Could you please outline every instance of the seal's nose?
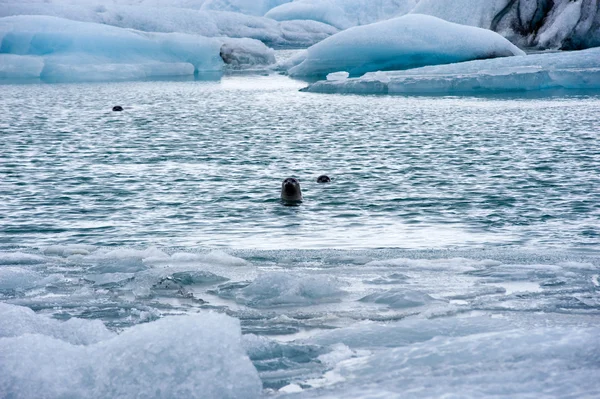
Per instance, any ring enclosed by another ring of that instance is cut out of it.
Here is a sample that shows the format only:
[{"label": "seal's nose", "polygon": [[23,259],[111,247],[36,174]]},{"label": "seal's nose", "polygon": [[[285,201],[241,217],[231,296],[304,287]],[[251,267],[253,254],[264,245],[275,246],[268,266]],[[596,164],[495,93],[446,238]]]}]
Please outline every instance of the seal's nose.
[{"label": "seal's nose", "polygon": [[283,187],[286,194],[288,195],[292,195],[296,192],[296,188],[293,182],[285,182]]}]

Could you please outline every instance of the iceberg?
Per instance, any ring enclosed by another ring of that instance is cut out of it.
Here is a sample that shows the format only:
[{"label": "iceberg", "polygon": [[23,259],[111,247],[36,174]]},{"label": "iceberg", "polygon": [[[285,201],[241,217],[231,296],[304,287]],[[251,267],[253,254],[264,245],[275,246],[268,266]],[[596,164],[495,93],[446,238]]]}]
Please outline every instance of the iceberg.
[{"label": "iceberg", "polygon": [[600,10],[596,0],[584,0],[578,1],[564,0],[421,0],[411,12],[435,16],[452,22],[489,29],[499,33],[521,47],[531,47],[541,49],[564,49],[571,50],[600,46]]},{"label": "iceberg", "polygon": [[298,65],[290,67],[288,73],[294,77],[324,77],[331,72],[344,71],[355,77],[371,71],[386,70],[399,70],[419,67],[427,65],[445,64],[470,60],[518,55],[525,53],[496,33],[484,29],[454,24],[431,16],[412,14],[368,25],[351,28],[334,35],[307,49],[303,56],[292,61]]},{"label": "iceberg", "polygon": [[250,39],[212,38],[176,33],[151,33],[129,30],[100,24],[79,22],[47,16],[16,16],[0,18],[0,79],[28,79],[37,78],[43,81],[116,81],[193,75],[205,72],[219,72],[224,68],[223,48],[227,49],[226,62],[237,67],[275,62],[273,51],[260,42]]},{"label": "iceberg", "polygon": [[304,90],[311,92],[334,93],[387,94],[436,94],[523,91],[550,89],[600,89],[600,47],[580,51],[537,54],[525,56],[473,61],[448,65],[431,66],[404,71],[368,73],[358,79],[318,81]]},{"label": "iceberg", "polygon": [[191,316],[167,317],[153,322],[135,326],[118,335],[105,330],[100,321],[81,320],[64,322],[49,319],[17,306],[1,305],[0,314],[13,315],[9,320],[18,320],[21,327],[11,329],[0,336],[0,398],[71,397],[220,398],[260,398],[263,384],[243,347],[240,322],[228,316],[215,313],[205,313]]},{"label": "iceberg", "polygon": [[307,47],[339,31],[336,27],[314,21],[288,21],[278,22],[269,18],[226,11],[217,11],[175,7],[166,7],[115,5],[108,4],[99,6],[93,3],[74,4],[62,3],[24,3],[11,0],[0,7],[0,17],[23,15],[43,15],[69,19],[75,21],[96,23],[148,32],[175,33],[173,32],[213,37],[249,38],[259,40],[271,47],[281,47],[288,48]]}]

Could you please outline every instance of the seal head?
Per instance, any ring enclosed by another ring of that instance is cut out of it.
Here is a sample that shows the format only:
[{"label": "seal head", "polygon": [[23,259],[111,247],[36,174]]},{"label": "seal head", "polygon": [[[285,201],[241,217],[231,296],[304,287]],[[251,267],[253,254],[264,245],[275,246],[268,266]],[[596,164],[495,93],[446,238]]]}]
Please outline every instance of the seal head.
[{"label": "seal head", "polygon": [[112,111],[118,112],[123,111],[123,107],[118,105],[116,107],[115,105],[112,109]]},{"label": "seal head", "polygon": [[331,182],[331,179],[326,175],[322,175],[317,178],[317,183],[327,183]]},{"label": "seal head", "polygon": [[290,203],[296,203],[302,201],[302,195],[299,181],[294,178],[286,178],[282,183],[281,194],[281,198],[283,202]]}]

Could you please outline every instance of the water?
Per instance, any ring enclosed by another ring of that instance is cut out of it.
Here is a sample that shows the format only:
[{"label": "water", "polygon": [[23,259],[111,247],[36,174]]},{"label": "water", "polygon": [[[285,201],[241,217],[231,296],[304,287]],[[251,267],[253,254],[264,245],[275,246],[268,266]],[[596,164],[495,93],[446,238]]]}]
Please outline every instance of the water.
[{"label": "water", "polygon": [[[3,248],[78,242],[104,246],[124,245],[201,246],[231,248],[290,248],[335,248],[427,248],[454,245],[514,245],[598,249],[600,206],[600,146],[596,140],[600,103],[598,95],[526,98],[324,96],[297,92],[304,84],[281,77],[228,77],[220,82],[159,82],[92,85],[4,86],[1,105],[3,146],[1,165],[0,214],[4,216],[0,244]],[[290,175],[300,179],[306,201],[300,208],[281,207],[278,200],[281,180]],[[316,177],[323,172],[334,178],[333,185],[316,185]],[[110,112],[115,103],[125,105],[124,113]]]},{"label": "water", "polygon": [[[471,397],[593,397],[599,395],[600,334],[600,146],[597,135],[600,97],[597,92],[572,92],[463,97],[413,97],[322,95],[298,92],[305,84],[279,75],[229,75],[218,81],[140,82],[112,84],[3,85],[0,100],[0,302],[0,314],[0,345],[0,356],[18,348],[39,348],[17,356],[25,371],[13,365],[0,366],[0,393],[35,392],[38,386],[60,396],[43,382],[49,379],[84,397],[93,387],[98,397],[132,395],[135,380],[151,387],[159,380],[179,387],[180,379],[210,381],[206,375],[191,377],[195,370],[230,366],[232,386],[241,377],[251,387],[257,371],[264,394],[316,397],[437,397],[448,392]],[[113,379],[114,358],[126,347],[167,371],[175,364],[190,364],[158,379],[137,366],[140,359],[119,360],[132,369],[119,381]],[[280,181],[289,175],[300,179],[305,200],[299,207],[284,206],[279,202]],[[227,336],[232,353],[211,352],[211,345],[187,347],[189,327],[208,342]],[[212,330],[170,315],[222,313],[230,317],[211,321]],[[58,374],[49,359],[71,358],[72,371]],[[145,342],[164,342],[163,356],[154,359]],[[252,364],[235,363],[236,345],[252,359]],[[36,347],[24,331],[50,336]],[[330,184],[316,184],[316,177],[325,173],[334,179]],[[85,324],[72,331],[66,321]],[[172,391],[172,396],[188,395],[185,391]],[[118,103],[125,112],[110,111]]]}]

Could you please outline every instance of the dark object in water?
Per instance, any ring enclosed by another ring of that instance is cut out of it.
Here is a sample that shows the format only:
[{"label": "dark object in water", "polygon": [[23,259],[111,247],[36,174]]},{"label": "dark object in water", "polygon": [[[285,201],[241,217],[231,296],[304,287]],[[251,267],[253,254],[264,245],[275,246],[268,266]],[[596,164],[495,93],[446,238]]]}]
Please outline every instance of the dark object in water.
[{"label": "dark object in water", "polygon": [[327,183],[331,182],[331,179],[326,175],[322,175],[317,178],[317,183]]},{"label": "dark object in water", "polygon": [[281,199],[286,203],[298,203],[302,201],[302,195],[299,181],[294,178],[286,178],[282,183],[281,195]]},{"label": "dark object in water", "polygon": [[112,109],[112,111],[116,111],[115,112],[119,111],[123,111],[123,107],[121,106],[117,106],[119,105],[115,106]]}]

